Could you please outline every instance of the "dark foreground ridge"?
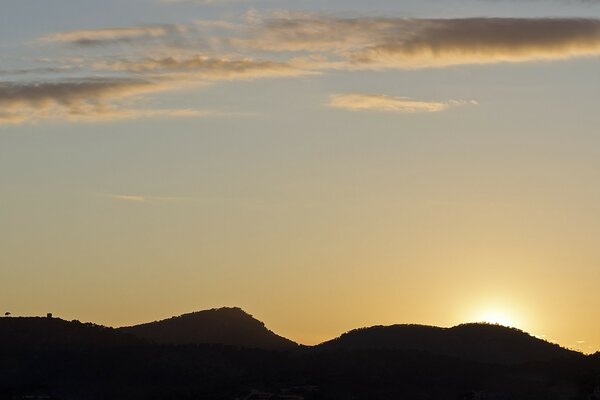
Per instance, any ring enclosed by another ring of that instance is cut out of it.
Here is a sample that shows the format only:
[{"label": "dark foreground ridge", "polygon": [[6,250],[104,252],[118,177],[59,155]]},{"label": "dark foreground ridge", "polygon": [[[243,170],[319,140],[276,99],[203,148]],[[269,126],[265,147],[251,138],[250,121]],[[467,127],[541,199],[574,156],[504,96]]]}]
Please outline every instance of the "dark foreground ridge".
[{"label": "dark foreground ridge", "polygon": [[99,399],[286,399],[290,400],[315,399],[545,399],[600,399],[600,354],[587,356],[538,339],[516,329],[486,324],[468,324],[447,328],[411,325],[380,326],[355,330],[314,347],[301,346],[270,331],[264,324],[238,308],[224,308],[198,312],[151,323],[116,329],[89,323],[70,322],[55,318],[0,318],[0,400]]}]

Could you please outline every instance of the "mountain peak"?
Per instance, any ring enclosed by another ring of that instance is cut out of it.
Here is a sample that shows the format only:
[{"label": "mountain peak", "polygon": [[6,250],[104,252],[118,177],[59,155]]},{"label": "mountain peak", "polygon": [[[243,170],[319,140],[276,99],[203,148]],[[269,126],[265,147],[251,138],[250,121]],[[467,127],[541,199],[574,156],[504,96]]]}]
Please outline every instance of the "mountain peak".
[{"label": "mountain peak", "polygon": [[259,321],[239,307],[225,307],[189,313],[162,320],[130,327],[120,328],[120,330],[159,344],[217,344],[266,349],[289,349],[297,347],[297,344],[276,334],[268,329],[263,322]]},{"label": "mountain peak", "polygon": [[196,311],[169,318],[169,319],[186,318],[203,318],[209,315],[217,317],[226,318],[241,318],[254,319],[254,317],[239,307],[220,307],[206,310]]}]

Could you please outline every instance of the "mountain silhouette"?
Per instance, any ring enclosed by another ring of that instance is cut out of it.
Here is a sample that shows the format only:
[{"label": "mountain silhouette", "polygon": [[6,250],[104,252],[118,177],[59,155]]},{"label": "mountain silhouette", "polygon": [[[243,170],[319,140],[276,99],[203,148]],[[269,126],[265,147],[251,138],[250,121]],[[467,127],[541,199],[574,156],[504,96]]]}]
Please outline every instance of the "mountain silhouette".
[{"label": "mountain silhouette", "polygon": [[239,308],[220,308],[186,314],[159,321],[119,329],[117,330],[159,344],[181,345],[196,344],[217,344],[251,348],[278,350],[293,349],[298,347],[297,343],[278,335],[266,328],[265,324]]},{"label": "mountain silhouette", "polygon": [[187,314],[160,321],[117,329],[94,324],[50,318],[0,318],[0,400],[30,399],[67,400],[225,399],[422,399],[449,400],[472,399],[522,399],[539,400],[600,398],[600,353],[587,356],[535,338],[520,330],[487,324],[465,324],[451,328],[411,325],[378,326],[353,330],[327,342],[314,346],[301,346],[268,330],[264,324],[239,308],[222,308]]},{"label": "mountain silhouette", "polygon": [[319,345],[322,349],[338,349],[355,350],[384,349],[405,350],[426,352],[432,354],[482,362],[510,364],[545,361],[556,359],[577,357],[581,354],[534,337],[520,330],[493,324],[476,323],[459,325],[451,328],[443,328],[420,325],[407,325],[377,326],[350,331],[337,338]]}]

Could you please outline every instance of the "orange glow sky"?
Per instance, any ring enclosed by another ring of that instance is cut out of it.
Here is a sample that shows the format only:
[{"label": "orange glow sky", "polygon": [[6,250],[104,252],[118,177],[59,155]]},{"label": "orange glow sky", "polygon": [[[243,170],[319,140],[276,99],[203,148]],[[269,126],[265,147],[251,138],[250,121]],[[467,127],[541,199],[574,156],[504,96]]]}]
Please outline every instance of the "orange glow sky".
[{"label": "orange glow sky", "polygon": [[481,321],[513,325],[535,335],[586,352],[600,351],[600,207],[600,112],[600,3],[581,1],[341,1],[283,0],[211,1],[117,0],[32,2],[19,0],[3,2],[0,24],[0,306],[16,315],[54,315],[116,326],[128,325],[213,307],[240,306],[280,334],[305,344],[318,343],[354,328],[378,324],[415,323],[442,326]]}]

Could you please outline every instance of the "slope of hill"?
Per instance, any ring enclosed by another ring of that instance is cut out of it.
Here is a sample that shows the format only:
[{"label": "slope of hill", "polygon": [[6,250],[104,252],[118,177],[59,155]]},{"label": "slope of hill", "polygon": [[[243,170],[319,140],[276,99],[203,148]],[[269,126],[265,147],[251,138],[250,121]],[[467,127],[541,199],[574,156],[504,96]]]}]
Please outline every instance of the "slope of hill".
[{"label": "slope of hill", "polygon": [[489,324],[464,324],[449,328],[443,328],[419,325],[408,325],[378,326],[350,331],[337,338],[319,345],[320,349],[342,349],[349,350],[388,349],[418,351],[468,360],[483,362],[509,364],[544,361],[563,358],[581,357],[580,353],[565,349],[557,345],[536,338],[518,329]]},{"label": "slope of hill", "polygon": [[117,329],[118,331],[131,334],[158,344],[174,344],[178,345],[193,344],[219,344],[250,348],[271,349],[281,350],[298,348],[297,344],[292,341],[282,337],[267,329],[264,324],[239,308],[221,308],[187,314],[160,321]]},{"label": "slope of hill", "polygon": [[0,351],[26,351],[31,352],[45,350],[59,351],[66,350],[78,350],[88,348],[100,348],[117,347],[146,344],[145,341],[128,334],[119,332],[114,329],[90,323],[82,323],[78,321],[67,321],[57,318],[24,317],[20,318],[0,318]]}]

